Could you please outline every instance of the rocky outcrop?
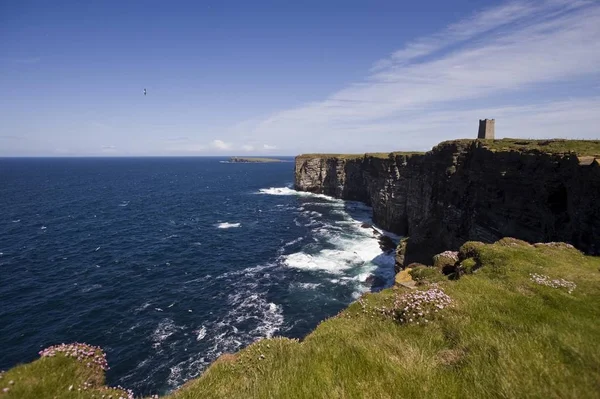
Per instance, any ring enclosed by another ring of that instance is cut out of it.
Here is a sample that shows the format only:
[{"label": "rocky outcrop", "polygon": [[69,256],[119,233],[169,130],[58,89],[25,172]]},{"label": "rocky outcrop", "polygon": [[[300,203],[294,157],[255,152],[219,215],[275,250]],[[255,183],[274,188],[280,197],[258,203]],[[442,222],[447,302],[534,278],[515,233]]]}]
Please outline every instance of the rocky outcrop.
[{"label": "rocky outcrop", "polygon": [[344,199],[362,201],[372,206],[374,222],[385,229],[409,238],[402,252],[404,265],[416,261],[429,263],[434,254],[447,250],[457,250],[465,241],[479,241],[492,243],[507,235],[530,242],[559,241],[568,242],[584,252],[600,254],[600,157],[589,156],[579,157],[573,152],[546,152],[535,149],[499,149],[485,142],[474,140],[460,140],[442,143],[425,154],[391,153],[385,156],[378,154],[357,156],[307,155],[296,157],[295,189],[325,194]]}]

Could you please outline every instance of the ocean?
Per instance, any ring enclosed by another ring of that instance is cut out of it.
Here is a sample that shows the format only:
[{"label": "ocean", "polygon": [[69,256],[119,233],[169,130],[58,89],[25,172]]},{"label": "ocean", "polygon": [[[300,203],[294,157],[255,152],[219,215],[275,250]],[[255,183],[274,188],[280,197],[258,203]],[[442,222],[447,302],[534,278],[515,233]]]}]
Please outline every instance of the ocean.
[{"label": "ocean", "polygon": [[302,339],[324,319],[336,314],[366,291],[382,289],[393,282],[393,256],[381,252],[376,235],[363,225],[370,222],[370,207],[321,195],[293,191],[294,163],[244,164],[224,163],[225,157],[184,158],[62,158],[0,159],[0,370],[37,359],[39,350],[58,343],[83,342],[103,347],[108,359],[107,383],[132,388],[137,396],[168,392],[197,376],[222,353],[234,352],[263,337],[283,336]]}]

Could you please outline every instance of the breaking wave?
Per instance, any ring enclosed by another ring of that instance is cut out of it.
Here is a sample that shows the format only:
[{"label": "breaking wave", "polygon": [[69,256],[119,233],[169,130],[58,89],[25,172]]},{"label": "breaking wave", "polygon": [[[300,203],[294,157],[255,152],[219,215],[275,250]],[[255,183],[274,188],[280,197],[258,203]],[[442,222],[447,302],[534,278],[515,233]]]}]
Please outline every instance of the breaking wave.
[{"label": "breaking wave", "polygon": [[222,229],[237,228],[241,226],[241,223],[234,223],[224,222],[216,225],[216,227]]}]

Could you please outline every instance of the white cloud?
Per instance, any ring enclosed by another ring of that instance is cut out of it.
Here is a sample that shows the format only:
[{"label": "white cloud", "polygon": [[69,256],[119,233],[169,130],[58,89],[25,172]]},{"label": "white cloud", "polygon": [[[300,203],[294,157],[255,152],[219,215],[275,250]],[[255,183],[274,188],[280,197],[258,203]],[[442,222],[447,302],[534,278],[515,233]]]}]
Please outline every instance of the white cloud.
[{"label": "white cloud", "polygon": [[117,153],[117,149],[116,146],[112,145],[103,145],[101,148],[101,153],[106,154],[115,154]]},{"label": "white cloud", "polygon": [[264,144],[263,147],[263,149],[268,150],[273,150],[277,149],[277,147],[273,145]]},{"label": "white cloud", "polygon": [[232,148],[232,147],[231,143],[228,143],[217,139],[212,141],[211,145],[214,149],[221,150],[228,150]]},{"label": "white cloud", "polygon": [[[584,79],[598,82],[600,75],[600,2],[548,0],[539,2],[515,1],[481,11],[431,36],[415,40],[386,59],[377,63],[365,80],[341,89],[324,100],[276,113],[254,124],[250,131],[256,139],[280,142],[281,137],[293,137],[298,150],[345,150],[349,145],[374,146],[379,150],[413,147],[413,139],[425,148],[447,139],[475,136],[478,118],[491,117],[497,119],[497,134],[521,137],[547,135],[549,128],[556,134],[568,137],[593,135],[591,126],[600,125],[600,113],[593,114],[599,101],[592,91],[574,98],[561,93],[549,94],[542,92],[550,84],[574,82]],[[576,112],[560,112],[564,122],[558,125],[533,123],[536,117],[553,116],[546,111],[554,108],[561,110],[569,109]],[[528,126],[529,130],[519,129],[519,121]],[[430,133],[424,136],[415,133],[426,130]],[[523,106],[525,96],[532,98]],[[571,104],[575,104],[586,109],[573,108]],[[586,123],[579,115],[585,113]],[[556,125],[566,129],[559,132]]]},{"label": "white cloud", "polygon": [[245,151],[252,151],[254,150],[254,146],[250,145],[242,145],[242,149]]}]

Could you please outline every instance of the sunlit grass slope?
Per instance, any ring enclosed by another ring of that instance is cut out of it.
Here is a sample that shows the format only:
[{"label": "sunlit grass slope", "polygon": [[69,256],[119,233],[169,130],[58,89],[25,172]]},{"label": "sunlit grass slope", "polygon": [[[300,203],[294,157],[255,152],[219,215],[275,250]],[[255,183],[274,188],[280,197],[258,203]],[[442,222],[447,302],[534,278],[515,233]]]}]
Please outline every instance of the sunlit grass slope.
[{"label": "sunlit grass slope", "polygon": [[[442,310],[429,322],[401,324],[380,311],[390,309],[395,298],[409,292],[396,288],[365,296],[362,303],[356,302],[338,316],[325,321],[301,343],[286,339],[263,340],[234,355],[229,355],[216,362],[199,379],[191,381],[173,394],[171,398],[421,398],[425,397],[472,398],[600,398],[600,258],[586,257],[576,250],[564,247],[530,246],[514,240],[507,243],[465,247],[463,257],[474,257],[481,267],[473,273],[454,281],[444,281],[437,284],[452,300],[452,305]],[[567,288],[542,285],[533,281],[530,274],[538,274],[575,283],[576,287],[570,295]]]},{"label": "sunlit grass slope", "polygon": [[131,399],[134,393],[121,388],[106,387],[104,371],[107,366],[102,349],[84,344],[61,345],[58,349],[49,348],[41,358],[31,363],[20,365],[0,374],[0,395],[1,399],[16,398],[109,398],[113,399],[124,398]]},{"label": "sunlit grass slope", "polygon": [[[435,285],[420,285],[417,290],[393,288],[378,293],[368,294],[335,317],[324,321],[303,342],[282,338],[261,340],[238,353],[221,356],[200,378],[191,381],[170,395],[170,399],[197,398],[520,398],[600,398],[600,258],[588,257],[564,245],[530,245],[511,238],[490,245],[467,243],[461,248],[460,259],[471,274],[463,274],[456,281],[443,279]],[[87,367],[77,360],[58,355],[11,369],[0,380],[0,388],[9,387],[9,392],[0,397],[101,398],[102,369]],[[413,298],[433,298],[432,292],[442,292],[450,298],[450,305],[437,307],[436,302],[426,303],[411,313],[406,311],[407,304],[419,302]],[[92,390],[76,391],[86,381],[93,383]],[[407,322],[409,316],[422,311],[424,315]]]}]

